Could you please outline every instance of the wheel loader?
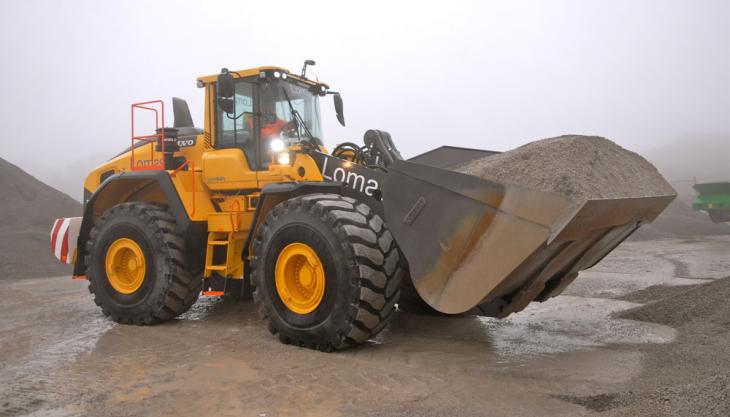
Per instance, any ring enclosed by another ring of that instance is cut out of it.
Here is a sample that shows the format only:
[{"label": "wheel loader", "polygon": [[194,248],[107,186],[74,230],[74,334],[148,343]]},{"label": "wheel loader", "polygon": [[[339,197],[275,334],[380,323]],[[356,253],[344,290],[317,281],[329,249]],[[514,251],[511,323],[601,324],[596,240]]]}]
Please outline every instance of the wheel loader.
[{"label": "wheel loader", "polygon": [[[201,295],[252,296],[260,314],[279,341],[329,352],[363,343],[385,329],[403,293],[408,293],[438,312],[455,315],[476,309],[482,314],[501,318],[525,308],[532,300],[543,301],[558,294],[584,269],[590,268],[645,222],[651,222],[667,205],[673,196],[627,196],[617,199],[590,200],[574,211],[560,196],[490,181],[440,168],[438,161],[448,158],[451,163],[470,160],[487,152],[445,147],[429,152],[427,160],[404,161],[388,132],[367,130],[361,144],[345,142],[329,152],[324,148],[319,99],[332,95],[337,119],[344,127],[343,98],[325,83],[306,78],[307,62],[299,75],[280,67],[269,66],[199,77],[196,84],[204,91],[204,126],[195,128],[185,100],[173,98],[173,126],[167,127],[163,100],[132,104],[132,145],[91,172],[84,183],[83,217],[58,219],[51,229],[51,247],[60,261],[73,264],[73,278],[88,280],[88,287],[101,311],[118,323],[143,325],[167,321],[187,311]],[[134,126],[144,117],[155,122],[155,133],[138,134]]]}]

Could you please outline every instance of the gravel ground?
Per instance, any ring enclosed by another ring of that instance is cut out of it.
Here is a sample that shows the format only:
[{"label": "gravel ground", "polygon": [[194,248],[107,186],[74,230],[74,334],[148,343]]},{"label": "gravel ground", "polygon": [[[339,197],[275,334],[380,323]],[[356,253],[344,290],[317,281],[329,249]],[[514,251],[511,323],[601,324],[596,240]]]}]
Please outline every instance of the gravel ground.
[{"label": "gravel ground", "polygon": [[546,416],[727,415],[728,372],[727,305],[722,311],[728,280],[720,280],[730,268],[730,237],[715,237],[624,243],[595,268],[582,274],[564,295],[536,304],[504,320],[468,316],[454,317],[397,313],[391,326],[376,339],[360,348],[329,354],[283,345],[271,337],[249,302],[202,298],[189,313],[170,323],[146,327],[114,325],[99,312],[83,283],[65,278],[0,280],[0,416],[146,416],[157,415],[206,416]]},{"label": "gravel ground", "polygon": [[616,314],[616,318],[667,325],[677,330],[677,337],[670,344],[645,344],[638,348],[645,356],[642,373],[616,392],[582,396],[557,396],[563,399],[610,416],[730,416],[730,305],[727,301],[730,296],[730,276],[719,280],[691,286],[653,286],[622,298],[634,301],[642,300],[648,304]]},{"label": "gravel ground", "polygon": [[730,416],[730,302],[730,277],[722,279],[676,291],[661,287],[653,288],[658,300],[621,314],[622,318],[658,323],[675,327],[679,332],[677,339],[670,345],[647,346],[643,348],[648,354],[644,374],[614,398],[615,406],[623,408],[614,415],[715,416]]}]

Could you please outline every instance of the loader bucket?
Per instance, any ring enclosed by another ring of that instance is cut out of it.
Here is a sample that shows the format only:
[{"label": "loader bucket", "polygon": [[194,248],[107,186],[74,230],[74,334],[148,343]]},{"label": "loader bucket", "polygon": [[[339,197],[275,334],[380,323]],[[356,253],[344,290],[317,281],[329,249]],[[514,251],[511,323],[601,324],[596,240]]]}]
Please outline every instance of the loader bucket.
[{"label": "loader bucket", "polygon": [[497,317],[503,317],[523,309],[533,300],[541,301],[558,294],[576,277],[579,271],[592,267],[641,225],[654,220],[676,195],[629,196],[625,198],[589,200],[577,206],[559,194],[541,192],[489,181],[477,177],[407,161],[398,161],[390,165],[382,189],[382,199],[386,221],[407,260],[412,281],[421,298],[437,311],[450,314],[464,313],[479,305],[483,313]]}]

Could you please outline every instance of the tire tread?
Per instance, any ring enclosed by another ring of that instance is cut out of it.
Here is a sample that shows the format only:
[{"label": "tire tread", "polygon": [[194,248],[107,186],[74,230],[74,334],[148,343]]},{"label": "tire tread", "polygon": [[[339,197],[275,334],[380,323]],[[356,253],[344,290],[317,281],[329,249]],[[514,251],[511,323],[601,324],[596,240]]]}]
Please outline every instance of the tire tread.
[{"label": "tire tread", "polygon": [[[400,264],[400,253],[390,232],[380,216],[369,207],[351,198],[333,194],[313,194],[283,201],[268,213],[254,238],[251,265],[256,285],[254,297],[260,317],[268,322],[269,331],[283,342],[325,351],[350,347],[360,344],[375,336],[387,326],[399,297],[403,273]],[[278,328],[268,316],[262,293],[264,277],[259,276],[258,263],[263,261],[259,255],[264,248],[264,237],[275,220],[284,213],[293,210],[306,210],[322,219],[332,230],[351,259],[347,264],[352,296],[345,326],[338,331],[331,340],[314,343],[296,339],[283,328]]]},{"label": "tire tread", "polygon": [[164,271],[165,288],[158,300],[151,300],[153,306],[132,311],[126,316],[111,313],[107,301],[95,288],[95,279],[89,277],[89,290],[94,296],[95,303],[100,306],[104,314],[111,317],[114,321],[125,324],[148,325],[167,321],[187,311],[197,300],[202,283],[199,276],[195,277],[185,269],[185,241],[181,234],[177,231],[175,218],[164,205],[146,202],[125,202],[109,208],[96,222],[89,235],[86,245],[86,265],[92,265],[92,250],[99,236],[99,231],[104,224],[114,218],[121,215],[137,217],[147,229],[152,231],[160,246],[166,253],[164,259],[165,266]]}]

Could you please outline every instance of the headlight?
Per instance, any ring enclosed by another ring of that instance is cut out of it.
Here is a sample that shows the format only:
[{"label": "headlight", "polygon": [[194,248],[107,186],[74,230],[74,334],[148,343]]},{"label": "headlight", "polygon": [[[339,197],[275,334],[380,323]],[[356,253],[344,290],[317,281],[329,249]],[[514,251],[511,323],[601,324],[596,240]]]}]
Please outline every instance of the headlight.
[{"label": "headlight", "polygon": [[278,138],[271,140],[270,145],[270,147],[271,151],[275,153],[283,151],[286,147],[286,146],[283,140],[279,138]]},{"label": "headlight", "polygon": [[289,165],[290,163],[290,154],[287,152],[282,152],[277,155],[277,162],[281,165]]}]

